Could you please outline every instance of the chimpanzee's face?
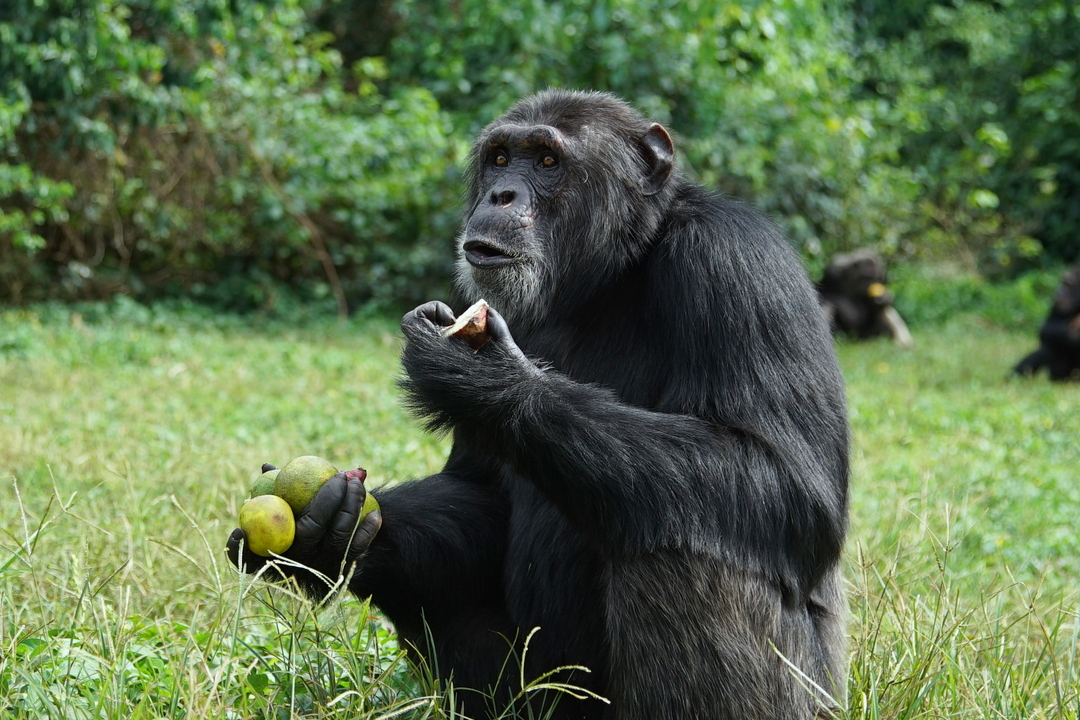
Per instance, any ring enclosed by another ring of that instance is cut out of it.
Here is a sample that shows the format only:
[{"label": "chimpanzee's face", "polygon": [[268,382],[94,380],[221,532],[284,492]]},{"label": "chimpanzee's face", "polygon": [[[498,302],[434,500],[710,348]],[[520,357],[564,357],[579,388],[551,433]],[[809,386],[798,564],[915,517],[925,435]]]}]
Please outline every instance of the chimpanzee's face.
[{"label": "chimpanzee's face", "polygon": [[493,128],[478,147],[474,170],[478,192],[463,228],[458,266],[459,283],[468,295],[482,296],[514,320],[523,321],[530,307],[540,311],[546,289],[552,284],[553,258],[549,240],[553,234],[552,219],[558,215],[552,201],[558,194],[566,172],[567,138],[555,127],[506,125]]},{"label": "chimpanzee's face", "polygon": [[674,150],[669,134],[661,125],[644,120],[622,102],[591,96],[583,102],[570,96],[553,103],[520,103],[483,131],[473,147],[470,170],[470,195],[460,239],[457,280],[465,300],[485,298],[514,326],[543,323],[557,295],[559,307],[569,312],[585,304],[598,288],[611,281],[647,247],[670,200]]}]

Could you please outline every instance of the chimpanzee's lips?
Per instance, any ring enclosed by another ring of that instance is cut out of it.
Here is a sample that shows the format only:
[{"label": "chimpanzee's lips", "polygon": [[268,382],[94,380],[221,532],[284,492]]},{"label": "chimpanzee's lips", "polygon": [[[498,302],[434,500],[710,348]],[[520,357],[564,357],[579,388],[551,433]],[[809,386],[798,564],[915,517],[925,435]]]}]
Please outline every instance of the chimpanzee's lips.
[{"label": "chimpanzee's lips", "polygon": [[462,245],[466,259],[472,266],[480,268],[488,268],[502,266],[518,259],[499,248],[486,242],[478,240],[469,240]]}]

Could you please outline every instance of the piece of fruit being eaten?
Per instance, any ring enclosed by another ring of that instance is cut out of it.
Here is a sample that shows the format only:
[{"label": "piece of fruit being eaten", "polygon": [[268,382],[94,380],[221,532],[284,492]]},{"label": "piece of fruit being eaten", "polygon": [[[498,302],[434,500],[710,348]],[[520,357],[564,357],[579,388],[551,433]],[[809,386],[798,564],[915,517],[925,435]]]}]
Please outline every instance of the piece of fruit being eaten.
[{"label": "piece of fruit being eaten", "polygon": [[487,327],[487,317],[489,305],[485,300],[480,299],[458,316],[454,324],[441,330],[445,337],[458,337],[464,340],[474,351],[478,351],[488,340],[490,336]]}]

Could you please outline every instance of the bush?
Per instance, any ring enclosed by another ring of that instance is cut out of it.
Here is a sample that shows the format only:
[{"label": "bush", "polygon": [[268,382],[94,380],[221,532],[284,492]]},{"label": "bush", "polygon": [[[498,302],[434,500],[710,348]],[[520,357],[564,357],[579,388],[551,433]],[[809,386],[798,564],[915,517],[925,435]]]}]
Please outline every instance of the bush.
[{"label": "bush", "polygon": [[302,0],[271,3],[194,0],[183,3],[55,0],[45,4],[18,0],[0,20],[0,75],[17,78],[0,107],[0,136],[8,163],[0,166],[0,299],[18,301],[43,297],[90,298],[117,291],[148,296],[184,292],[243,308],[273,305],[283,284],[309,299],[332,298],[339,307],[408,296],[414,287],[448,275],[449,254],[443,244],[452,234],[455,178],[446,172],[464,151],[448,134],[449,124],[428,91],[403,87],[384,97],[374,84],[385,72],[374,59],[346,72],[326,36],[311,32]]},{"label": "bush", "polygon": [[922,263],[899,266],[891,274],[890,286],[895,290],[897,311],[914,327],[943,325],[958,318],[977,316],[982,321],[1002,328],[1035,330],[1049,313],[1051,299],[1060,282],[1062,268],[1053,268],[1030,272],[1011,280],[994,282],[962,266]]},{"label": "bush", "polygon": [[448,291],[462,164],[470,137],[521,95],[553,85],[614,91],[676,131],[681,163],[690,175],[733,195],[754,201],[783,224],[815,274],[835,252],[869,245],[895,258],[954,263],[998,280],[1080,257],[1080,84],[1080,10],[1062,0],[904,0],[890,5],[862,0],[775,0],[636,3],[629,0],[526,0],[498,5],[472,0],[11,0],[0,8],[0,163],[0,302],[102,298],[118,292],[147,299],[180,294],[236,309],[275,309],[297,303],[339,309],[410,304]]},{"label": "bush", "polygon": [[937,256],[959,257],[988,274],[1011,276],[1042,264],[1045,259],[1070,262],[1080,258],[1080,75],[1080,7],[1065,0],[1009,0],[1005,2],[902,0],[892,5],[856,0],[855,7],[864,31],[860,41],[867,94],[893,106],[905,123],[899,159],[919,178],[921,215],[927,224],[920,248]]}]

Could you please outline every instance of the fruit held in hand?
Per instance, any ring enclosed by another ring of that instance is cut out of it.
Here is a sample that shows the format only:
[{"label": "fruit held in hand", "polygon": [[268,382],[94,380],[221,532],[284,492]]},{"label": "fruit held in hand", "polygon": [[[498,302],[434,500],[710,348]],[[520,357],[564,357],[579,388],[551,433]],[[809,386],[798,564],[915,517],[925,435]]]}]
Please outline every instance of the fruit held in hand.
[{"label": "fruit held in hand", "polygon": [[490,336],[486,327],[487,317],[489,307],[485,300],[481,299],[461,314],[456,320],[454,324],[442,330],[445,337],[458,337],[464,339],[474,350],[478,350],[486,343]]},{"label": "fruit held in hand", "polygon": [[328,461],[316,456],[302,456],[292,460],[282,467],[275,480],[273,493],[286,501],[294,513],[300,513],[314,497],[322,485],[339,471]]},{"label": "fruit held in hand", "polygon": [[244,503],[239,514],[239,525],[246,535],[247,546],[254,553],[264,557],[284,553],[292,544],[295,533],[295,522],[292,510],[285,500],[275,495],[266,494],[254,497]]},{"label": "fruit held in hand", "polygon": [[253,498],[262,495],[274,494],[275,480],[281,469],[275,469],[265,472],[258,476],[252,484],[249,491],[249,498]]},{"label": "fruit held in hand", "polygon": [[[371,511],[380,509],[380,504],[370,492],[365,495],[365,500],[362,506],[359,518],[361,521]],[[367,473],[364,468],[358,468],[344,472],[347,482],[359,482],[363,483],[366,479]]]},{"label": "fruit held in hand", "polygon": [[367,493],[365,500],[360,513],[360,521],[371,512],[375,510],[380,510],[380,506],[377,500],[371,493]]}]

